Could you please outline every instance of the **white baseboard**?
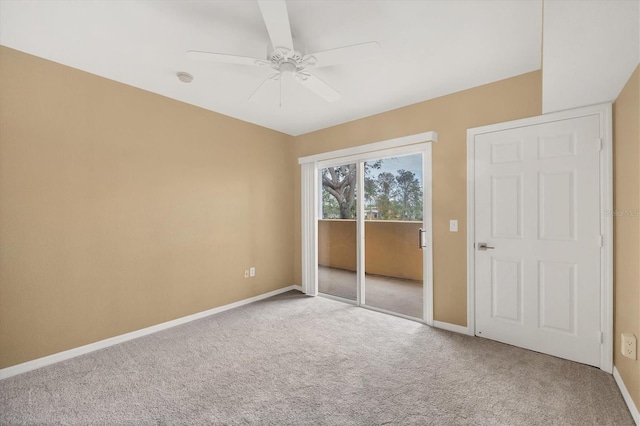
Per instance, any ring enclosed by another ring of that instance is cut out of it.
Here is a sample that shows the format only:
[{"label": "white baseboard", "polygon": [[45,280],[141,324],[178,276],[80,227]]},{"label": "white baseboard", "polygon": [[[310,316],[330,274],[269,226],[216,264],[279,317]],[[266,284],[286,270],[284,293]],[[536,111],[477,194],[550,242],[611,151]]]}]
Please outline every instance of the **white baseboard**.
[{"label": "white baseboard", "polygon": [[433,325],[434,327],[454,332],[467,335],[473,336],[475,334],[469,330],[468,327],[458,325],[434,320]]},{"label": "white baseboard", "polygon": [[160,331],[164,330],[218,313],[265,299],[292,290],[302,290],[301,286],[297,285],[292,285],[287,287],[282,288],[205,311],[183,317],[138,330],[82,346],[47,356],[6,368],[0,370],[0,380],[40,368],[49,365],[102,349]]},{"label": "white baseboard", "polygon": [[640,414],[625,385],[616,367],[614,365],[613,370],[613,376],[631,413],[636,425],[640,425]]}]

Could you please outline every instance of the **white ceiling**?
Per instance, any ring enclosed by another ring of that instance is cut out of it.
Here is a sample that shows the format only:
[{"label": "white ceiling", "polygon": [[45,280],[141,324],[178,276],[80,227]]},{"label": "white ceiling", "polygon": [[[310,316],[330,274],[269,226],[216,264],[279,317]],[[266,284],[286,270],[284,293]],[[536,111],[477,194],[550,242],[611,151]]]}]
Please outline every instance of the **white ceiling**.
[{"label": "white ceiling", "polygon": [[[343,94],[338,102],[328,103],[292,81],[284,82],[282,107],[277,106],[277,96],[267,96],[276,87],[268,88],[255,103],[246,99],[271,71],[267,68],[197,62],[186,57],[186,50],[201,50],[265,58],[268,35],[256,1],[73,1],[69,0],[27,1],[1,0],[0,5],[0,44],[111,79],[292,135],[297,135],[539,69],[541,65],[542,0],[514,1],[479,0],[475,1],[432,0],[428,1],[287,1],[293,35],[306,45],[307,53],[370,41],[378,41],[383,53],[379,58],[360,63],[345,64],[316,70],[316,74]],[[195,77],[191,85],[178,82],[176,71],[187,71]]]},{"label": "white ceiling", "polygon": [[543,105],[543,113],[557,111],[615,100],[640,61],[640,0],[596,1],[574,0],[546,0],[544,8]]}]

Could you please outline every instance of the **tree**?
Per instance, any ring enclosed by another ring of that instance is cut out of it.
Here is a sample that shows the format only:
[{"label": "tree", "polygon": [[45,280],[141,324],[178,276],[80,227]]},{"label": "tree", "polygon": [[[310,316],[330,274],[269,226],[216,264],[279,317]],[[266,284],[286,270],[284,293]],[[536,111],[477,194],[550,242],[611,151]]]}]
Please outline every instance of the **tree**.
[{"label": "tree", "polygon": [[373,207],[377,207],[375,201],[377,194],[377,186],[375,180],[368,176],[366,176],[364,181],[365,191],[365,205],[369,212],[371,213]]},{"label": "tree", "polygon": [[392,200],[392,194],[395,188],[396,182],[396,177],[391,173],[387,172],[383,172],[377,175],[377,186],[379,192],[377,202],[378,210],[380,219],[391,219],[395,218],[395,211]]},{"label": "tree", "polygon": [[419,203],[420,207],[420,213],[422,208],[422,200],[420,183],[413,172],[403,169],[399,169],[395,177],[396,185],[395,193],[394,194],[400,208],[400,215],[403,220],[413,220],[420,216],[423,216],[416,211]]},{"label": "tree", "polygon": [[355,200],[356,190],[356,169],[355,165],[346,165],[342,166],[325,168],[322,172],[322,185],[324,190],[334,197],[338,204],[341,219],[353,219],[352,208]]},{"label": "tree", "polygon": [[[341,219],[353,219],[355,216],[355,208],[357,173],[356,164],[351,164],[334,167],[329,167],[322,170],[322,184],[323,190],[327,191],[337,201]],[[365,162],[365,175],[367,175],[371,169],[379,169],[381,166],[381,160],[374,162]]]},{"label": "tree", "polygon": [[322,217],[328,219],[340,219],[340,211],[339,206],[335,198],[330,195],[327,191],[322,191]]},{"label": "tree", "polygon": [[395,176],[391,173],[387,172],[383,172],[378,175],[377,181],[380,193],[380,195],[390,199],[392,192],[395,188]]}]

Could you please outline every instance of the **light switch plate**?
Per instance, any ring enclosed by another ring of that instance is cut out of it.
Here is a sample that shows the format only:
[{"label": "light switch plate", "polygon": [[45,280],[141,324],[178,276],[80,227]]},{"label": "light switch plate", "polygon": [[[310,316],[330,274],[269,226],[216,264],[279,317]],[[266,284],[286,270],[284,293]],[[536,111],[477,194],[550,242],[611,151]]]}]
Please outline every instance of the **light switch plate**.
[{"label": "light switch plate", "polygon": [[456,220],[450,220],[450,226],[449,228],[450,232],[458,232],[458,221]]}]

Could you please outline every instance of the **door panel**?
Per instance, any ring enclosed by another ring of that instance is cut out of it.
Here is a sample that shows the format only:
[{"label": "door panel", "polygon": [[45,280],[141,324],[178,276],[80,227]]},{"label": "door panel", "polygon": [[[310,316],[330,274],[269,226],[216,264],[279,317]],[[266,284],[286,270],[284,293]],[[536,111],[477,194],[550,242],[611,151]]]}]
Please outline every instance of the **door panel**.
[{"label": "door panel", "polygon": [[318,217],[318,292],[356,301],[357,297],[357,200],[357,168],[355,163],[324,168],[317,171],[322,183],[320,187],[321,196],[320,201],[321,210]]},{"label": "door panel", "polygon": [[556,330],[575,335],[576,312],[575,311],[576,295],[577,273],[577,265],[569,263],[546,261],[539,261],[539,296],[540,304],[539,308],[540,316],[540,327]]},{"label": "door panel", "polygon": [[498,258],[494,257],[491,259],[492,263],[491,291],[492,293],[492,318],[502,320],[506,320],[512,322],[522,323],[522,276],[521,259]]},{"label": "door panel", "polygon": [[492,209],[491,234],[493,238],[509,238],[520,239],[522,236],[522,225],[521,221],[522,203],[522,176],[519,174],[508,176],[491,176],[491,201]]},{"label": "door panel", "polygon": [[[595,115],[484,134],[475,136],[475,229],[476,335],[592,365],[600,365],[600,165],[599,120]],[[480,241],[495,249],[477,250]]]},{"label": "door panel", "polygon": [[423,160],[422,153],[397,157],[389,157],[363,163],[364,173],[365,224],[364,231],[365,255],[365,272],[361,304],[415,318],[423,319],[423,264],[424,254],[419,245],[420,231],[423,227]]},{"label": "door panel", "polygon": [[540,202],[539,221],[540,239],[545,240],[575,240],[575,229],[577,221],[575,204],[576,198],[576,189],[575,168],[574,170],[555,172],[543,172],[539,173],[539,198]]}]

